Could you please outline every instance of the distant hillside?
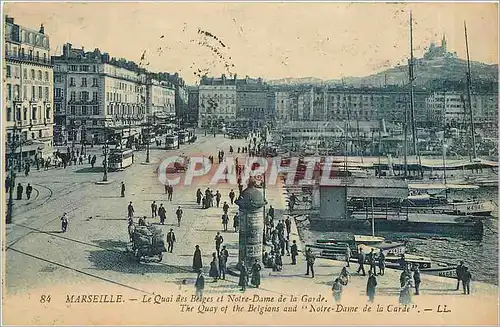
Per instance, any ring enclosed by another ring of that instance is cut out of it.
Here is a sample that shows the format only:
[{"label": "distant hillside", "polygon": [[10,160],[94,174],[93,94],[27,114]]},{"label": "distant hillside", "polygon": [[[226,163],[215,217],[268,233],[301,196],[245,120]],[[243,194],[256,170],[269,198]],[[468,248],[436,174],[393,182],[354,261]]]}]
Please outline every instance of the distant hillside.
[{"label": "distant hillside", "polygon": [[[453,84],[462,84],[465,80],[467,68],[467,62],[459,58],[438,58],[431,60],[426,60],[420,59],[416,60],[415,71],[415,85],[422,87],[434,87],[442,81]],[[267,82],[272,85],[296,85],[303,84],[314,85],[325,84],[327,85],[344,84],[352,86],[367,86],[378,87],[386,85],[402,85],[408,83],[408,65],[391,68],[365,77],[347,77],[342,80],[338,79],[334,80],[323,80],[315,78],[286,78]],[[485,84],[498,82],[498,65],[490,65],[478,62],[471,62],[471,73],[473,82]]]}]

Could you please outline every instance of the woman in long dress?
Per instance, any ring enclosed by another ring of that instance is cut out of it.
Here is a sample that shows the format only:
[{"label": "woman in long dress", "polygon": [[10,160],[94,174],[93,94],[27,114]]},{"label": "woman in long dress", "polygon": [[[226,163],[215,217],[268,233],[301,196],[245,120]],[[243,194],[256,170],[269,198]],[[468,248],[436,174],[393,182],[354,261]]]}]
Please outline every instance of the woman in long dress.
[{"label": "woman in long dress", "polygon": [[261,280],[260,272],[262,268],[258,261],[258,259],[256,259],[251,269],[252,276],[251,277],[251,284],[255,286],[257,288],[259,287]]},{"label": "woman in long dress", "polygon": [[210,277],[211,277],[215,280],[213,281],[216,282],[219,276],[219,272],[218,268],[217,263],[216,253],[213,253],[213,258],[210,264],[209,278]]},{"label": "woman in long dress", "polygon": [[198,271],[199,270],[203,267],[202,262],[201,251],[198,244],[197,246],[196,244],[193,258],[193,263],[192,267],[194,271]]},{"label": "woman in long dress", "polygon": [[399,302],[403,305],[407,305],[411,304],[411,292],[412,286],[411,279],[410,277],[406,277],[403,287],[400,290]]}]

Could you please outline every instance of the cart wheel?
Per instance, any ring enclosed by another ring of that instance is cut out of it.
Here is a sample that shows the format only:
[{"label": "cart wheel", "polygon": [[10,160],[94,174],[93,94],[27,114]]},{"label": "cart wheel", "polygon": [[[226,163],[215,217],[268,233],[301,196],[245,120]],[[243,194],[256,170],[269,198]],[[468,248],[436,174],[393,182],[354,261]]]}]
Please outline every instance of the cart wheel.
[{"label": "cart wheel", "polygon": [[158,256],[158,262],[161,262],[163,257],[162,253],[161,252]]}]

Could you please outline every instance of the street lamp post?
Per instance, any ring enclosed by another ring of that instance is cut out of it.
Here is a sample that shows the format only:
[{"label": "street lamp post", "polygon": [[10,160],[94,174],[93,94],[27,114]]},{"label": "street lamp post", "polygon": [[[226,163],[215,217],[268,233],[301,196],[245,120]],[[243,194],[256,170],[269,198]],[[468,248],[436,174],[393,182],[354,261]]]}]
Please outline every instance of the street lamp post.
[{"label": "street lamp post", "polygon": [[105,182],[108,181],[108,140],[105,140],[105,143],[103,147],[104,153],[104,164],[103,162],[104,169],[103,180],[101,181]]},{"label": "street lamp post", "polygon": [[150,120],[148,115],[147,120],[147,127],[146,144],[146,161],[144,162],[149,163],[150,161]]}]

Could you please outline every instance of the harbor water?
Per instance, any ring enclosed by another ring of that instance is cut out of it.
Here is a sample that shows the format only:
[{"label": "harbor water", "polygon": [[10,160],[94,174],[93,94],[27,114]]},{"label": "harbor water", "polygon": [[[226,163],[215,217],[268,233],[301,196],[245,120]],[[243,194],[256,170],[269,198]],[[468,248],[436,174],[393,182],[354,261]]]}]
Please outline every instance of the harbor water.
[{"label": "harbor water", "polygon": [[[434,260],[454,264],[458,264],[460,260],[463,260],[470,270],[474,280],[498,285],[498,207],[491,217],[485,217],[484,222],[484,233],[481,240],[470,240],[462,238],[431,236],[419,235],[421,236],[376,232],[376,236],[382,236],[389,240],[409,240],[407,252],[428,257]],[[301,236],[305,243],[309,244],[315,242],[319,239],[346,239],[352,237],[353,233],[319,231],[311,229],[307,220],[303,221],[298,221],[298,225]],[[494,188],[485,188],[475,194],[478,198],[486,200],[491,200],[497,203],[498,197],[498,189]]]}]

